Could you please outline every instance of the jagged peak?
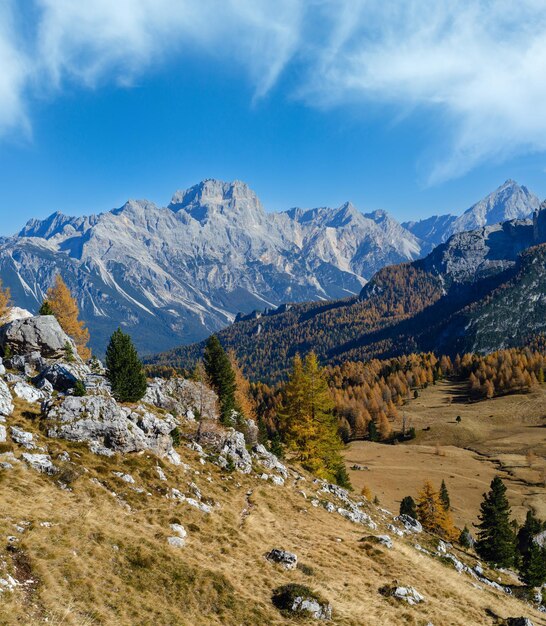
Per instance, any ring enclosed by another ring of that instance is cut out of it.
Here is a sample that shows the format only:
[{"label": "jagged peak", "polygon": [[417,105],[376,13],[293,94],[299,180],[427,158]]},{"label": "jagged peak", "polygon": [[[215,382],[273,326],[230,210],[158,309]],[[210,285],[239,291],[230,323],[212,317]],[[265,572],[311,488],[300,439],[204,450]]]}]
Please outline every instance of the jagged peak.
[{"label": "jagged peak", "polygon": [[28,221],[18,234],[19,237],[29,237],[50,238],[62,230],[67,224],[77,222],[79,218],[66,215],[59,211],[55,211],[43,220],[33,218]]}]

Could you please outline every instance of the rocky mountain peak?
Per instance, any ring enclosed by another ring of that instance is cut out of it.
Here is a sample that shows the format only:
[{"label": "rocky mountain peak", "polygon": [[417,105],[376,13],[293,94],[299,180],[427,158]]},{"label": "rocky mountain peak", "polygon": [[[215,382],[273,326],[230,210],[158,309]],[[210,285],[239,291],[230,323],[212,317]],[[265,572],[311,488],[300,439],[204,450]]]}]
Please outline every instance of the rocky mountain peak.
[{"label": "rocky mountain peak", "polygon": [[265,213],[262,205],[254,191],[249,188],[247,184],[241,181],[225,182],[214,179],[207,179],[184,191],[180,190],[174,194],[169,205],[170,209],[176,212],[184,210],[195,219],[202,222],[213,216],[221,215],[229,217],[262,218]]}]

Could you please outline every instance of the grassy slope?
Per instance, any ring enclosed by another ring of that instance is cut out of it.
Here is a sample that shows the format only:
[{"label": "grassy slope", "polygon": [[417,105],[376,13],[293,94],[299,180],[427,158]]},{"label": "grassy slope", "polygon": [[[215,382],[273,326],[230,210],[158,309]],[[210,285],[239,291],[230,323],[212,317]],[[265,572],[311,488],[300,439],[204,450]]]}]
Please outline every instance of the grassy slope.
[{"label": "grassy slope", "polygon": [[[92,455],[84,446],[39,437],[41,445],[46,444],[55,459],[57,452],[68,450],[76,466],[65,465],[65,477],[72,477],[72,491],[61,490],[53,479],[18,464],[11,470],[0,470],[0,533],[3,538],[0,560],[18,579],[31,581],[12,592],[0,595],[0,624],[117,625],[243,625],[292,623],[277,612],[270,600],[273,588],[288,582],[299,582],[314,588],[333,603],[335,625],[423,625],[430,621],[436,625],[491,624],[486,608],[502,616],[528,614],[536,624],[546,624],[546,619],[515,599],[490,589],[476,590],[470,578],[415,550],[410,540],[396,538],[392,551],[358,543],[369,530],[311,505],[309,498],[316,489],[309,476],[303,481],[288,480],[284,487],[277,487],[256,477],[225,473],[209,463],[201,466],[195,454],[184,447],[180,449],[189,470],[161,463],[169,482],[160,481],[155,470],[157,460],[148,454],[119,456],[110,459]],[[412,607],[382,597],[376,590],[393,579],[416,587],[428,599],[424,605]],[[193,482],[217,505],[209,516],[185,504],[165,498],[166,488],[175,487],[188,494],[188,482]],[[273,546],[293,550],[312,571],[285,571],[266,562],[262,555]],[[37,411],[18,401],[16,413],[8,422],[39,433]],[[169,547],[166,541],[170,523],[181,522],[188,531],[188,543],[182,550]],[[113,470],[131,473],[141,494],[112,474]],[[24,521],[28,528],[20,534],[14,527]],[[7,536],[17,536],[17,541],[8,549]],[[371,504],[367,508],[377,520],[380,514]],[[419,535],[421,545],[435,540]]]}]

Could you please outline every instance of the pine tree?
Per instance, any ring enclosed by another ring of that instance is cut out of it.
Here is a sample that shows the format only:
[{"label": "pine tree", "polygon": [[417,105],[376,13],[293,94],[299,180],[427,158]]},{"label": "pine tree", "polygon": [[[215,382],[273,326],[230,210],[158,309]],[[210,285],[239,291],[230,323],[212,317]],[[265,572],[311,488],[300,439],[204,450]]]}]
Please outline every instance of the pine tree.
[{"label": "pine tree", "polygon": [[517,550],[520,556],[524,557],[532,544],[534,536],[541,532],[542,528],[542,522],[534,515],[533,511],[528,510],[526,515],[526,519],[523,525],[517,534],[516,543]]},{"label": "pine tree", "polygon": [[54,312],[48,300],[44,299],[44,300],[41,305],[39,311],[39,315],[54,315]]},{"label": "pine tree", "polygon": [[105,362],[107,370],[107,376],[111,384],[113,397],[120,402],[136,402],[142,398],[146,390],[146,376],[141,362],[129,335],[124,333],[118,328],[112,335],[107,349]]},{"label": "pine tree", "polygon": [[489,493],[483,495],[483,500],[480,508],[478,537],[476,545],[476,549],[480,557],[486,561],[501,567],[510,567],[514,561],[514,533],[510,523],[510,515],[511,511],[509,503],[506,497],[506,488],[499,476],[492,480]]},{"label": "pine tree", "polygon": [[61,274],[57,274],[54,285],[48,290],[45,301],[42,306],[48,306],[48,310],[52,311],[64,331],[68,335],[75,341],[79,356],[85,360],[90,358],[91,352],[87,345],[89,338],[89,331],[85,326],[83,321],[79,320],[79,311],[77,303],[71,294],[66,284],[60,275]]},{"label": "pine tree", "polygon": [[375,424],[374,420],[371,420],[368,424],[368,436],[370,441],[375,442],[379,441],[379,435],[376,424]]},{"label": "pine tree", "polygon": [[532,540],[523,559],[521,573],[523,581],[529,586],[538,587],[546,582],[546,548],[540,546]]},{"label": "pine tree", "polygon": [[411,496],[405,496],[402,500],[400,504],[399,515],[407,515],[417,520],[417,513],[416,504],[414,500]]},{"label": "pine tree", "polygon": [[234,424],[233,415],[237,408],[235,396],[236,388],[235,374],[228,357],[216,335],[211,335],[206,344],[203,360],[206,372],[209,378],[211,384],[218,396],[220,407],[220,419],[223,424],[233,426]]},{"label": "pine tree", "polygon": [[3,288],[3,284],[0,278],[0,318],[6,315],[11,307],[11,293],[9,288]]},{"label": "pine tree", "polygon": [[474,543],[473,539],[467,526],[465,525],[464,529],[461,532],[458,540],[460,545],[466,548],[470,548],[473,547]]},{"label": "pine tree", "polygon": [[445,510],[449,511],[451,507],[449,494],[447,488],[445,481],[446,480],[442,480],[440,491],[439,496],[440,494],[440,499]]}]

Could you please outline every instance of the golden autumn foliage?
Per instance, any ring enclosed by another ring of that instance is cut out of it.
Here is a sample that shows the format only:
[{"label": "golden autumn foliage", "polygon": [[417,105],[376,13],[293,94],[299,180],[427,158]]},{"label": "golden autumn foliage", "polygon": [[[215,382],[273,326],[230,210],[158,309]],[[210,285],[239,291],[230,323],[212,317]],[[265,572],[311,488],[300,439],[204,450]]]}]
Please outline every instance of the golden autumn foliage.
[{"label": "golden autumn foliage", "polygon": [[256,404],[252,392],[250,383],[244,376],[242,370],[237,361],[234,351],[230,350],[228,355],[235,377],[235,383],[236,387],[235,394],[235,401],[237,408],[246,419],[256,419]]},{"label": "golden autumn foliage", "polygon": [[426,480],[421,491],[419,492],[417,500],[417,511],[418,519],[425,530],[435,533],[448,540],[454,540],[459,536],[455,528],[449,511],[443,505],[439,492],[435,490],[431,482]]},{"label": "golden autumn foliage", "polygon": [[0,279],[0,317],[4,316],[8,312],[11,307],[11,293],[9,288],[3,288],[3,284]]},{"label": "golden autumn foliage", "polygon": [[89,331],[85,326],[83,321],[79,320],[79,309],[76,301],[59,273],[56,277],[54,285],[49,289],[46,295],[46,300],[63,330],[74,340],[79,354],[82,359],[86,360],[90,358],[91,352],[87,345],[89,338]]}]

